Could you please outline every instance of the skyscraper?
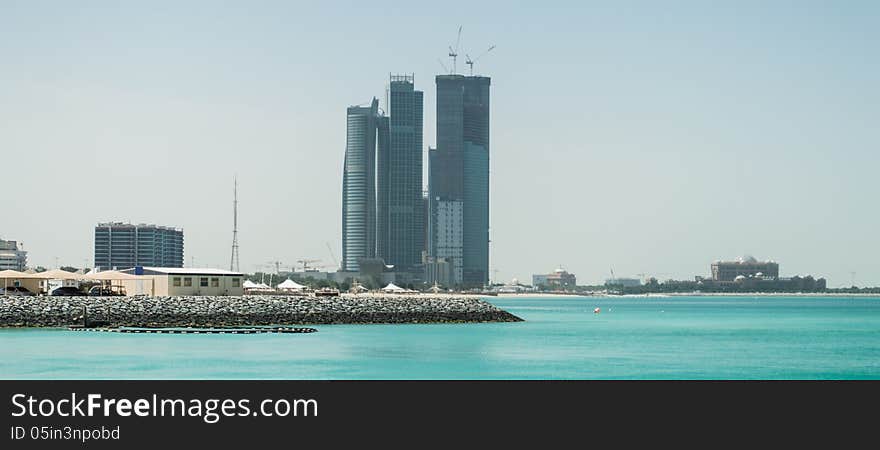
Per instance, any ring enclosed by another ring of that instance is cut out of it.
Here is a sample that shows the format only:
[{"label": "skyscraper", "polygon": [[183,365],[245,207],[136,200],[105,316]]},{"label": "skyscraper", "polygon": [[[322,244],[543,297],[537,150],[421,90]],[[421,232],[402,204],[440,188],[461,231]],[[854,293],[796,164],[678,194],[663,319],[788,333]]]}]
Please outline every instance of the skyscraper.
[{"label": "skyscraper", "polygon": [[137,266],[183,268],[183,230],[170,227],[142,224],[135,225],[126,223],[115,222],[113,223],[100,223],[95,227],[94,256],[94,266],[103,269],[125,269]]},{"label": "skyscraper", "polygon": [[343,244],[342,271],[359,271],[359,260],[366,258],[374,258],[376,254],[376,151],[377,133],[380,122],[385,129],[386,119],[378,115],[378,100],[374,98],[369,107],[355,106],[347,108],[347,133],[343,180],[342,231]]},{"label": "skyscraper", "polygon": [[[429,206],[430,210],[429,239],[429,255],[448,257],[437,252],[445,252],[438,244],[442,242],[458,246],[457,239],[461,236],[460,265],[454,261],[458,248],[447,249],[456,270],[461,267],[461,276],[455,281],[466,287],[479,287],[488,283],[489,205],[489,95],[490,77],[453,75],[437,75],[437,148],[429,151]],[[460,219],[456,216],[460,210]]]},{"label": "skyscraper", "polygon": [[[383,117],[379,129],[379,143],[377,159],[377,256],[383,258],[386,264],[395,265],[395,271],[408,271],[420,263],[425,239],[425,232],[422,191],[423,187],[423,92],[414,90],[414,77],[410,75],[391,75],[387,93],[388,117]],[[383,134],[382,123],[387,123],[387,138]]]}]

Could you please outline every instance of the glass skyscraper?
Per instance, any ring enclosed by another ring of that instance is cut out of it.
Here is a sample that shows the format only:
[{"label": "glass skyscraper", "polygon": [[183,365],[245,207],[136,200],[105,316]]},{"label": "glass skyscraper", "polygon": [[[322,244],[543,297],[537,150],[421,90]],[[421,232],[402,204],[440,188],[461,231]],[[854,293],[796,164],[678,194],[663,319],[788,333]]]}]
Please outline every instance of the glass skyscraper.
[{"label": "glass skyscraper", "polygon": [[[438,256],[438,242],[449,242],[448,236],[439,236],[441,231],[452,236],[461,236],[461,276],[454,282],[465,287],[481,287],[489,281],[489,106],[490,77],[468,76],[454,74],[436,76],[437,96],[437,147],[429,152],[429,255]],[[457,221],[450,211],[458,210],[449,206],[461,202],[461,219]],[[450,225],[461,229],[450,229]]]},{"label": "glass skyscraper", "polygon": [[135,225],[125,223],[116,222],[99,224],[95,227],[94,254],[94,266],[101,269],[126,269],[138,266],[179,268],[183,267],[184,247],[183,230],[170,227],[142,224]]},{"label": "glass skyscraper", "polygon": [[[377,134],[380,124],[387,130],[387,120],[378,114],[378,100],[374,98],[368,107],[354,106],[347,108],[347,133],[343,180],[342,233],[343,243],[342,270],[356,272],[360,269],[359,262],[363,259],[376,257],[376,150]],[[379,134],[387,136],[387,131]],[[383,144],[386,145],[387,140],[383,138]]]},{"label": "glass skyscraper", "polygon": [[388,117],[381,118],[387,125],[387,138],[383,139],[384,128],[379,128],[379,146],[377,154],[377,256],[383,258],[386,264],[395,265],[395,271],[410,271],[420,263],[425,244],[424,203],[422,194],[423,182],[423,92],[414,90],[414,78],[410,75],[391,75],[387,93]]}]

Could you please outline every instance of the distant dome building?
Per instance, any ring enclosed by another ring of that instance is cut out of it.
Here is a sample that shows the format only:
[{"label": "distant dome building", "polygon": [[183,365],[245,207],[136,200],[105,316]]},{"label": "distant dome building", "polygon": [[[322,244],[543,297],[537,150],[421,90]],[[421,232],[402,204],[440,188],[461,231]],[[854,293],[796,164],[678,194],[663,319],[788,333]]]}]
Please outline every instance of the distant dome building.
[{"label": "distant dome building", "polygon": [[734,261],[716,261],[711,265],[712,281],[735,281],[741,276],[744,278],[754,277],[774,279],[779,279],[779,264],[772,261],[759,261],[751,255],[745,255]]},{"label": "distant dome building", "polygon": [[568,272],[562,268],[557,268],[553,273],[544,275],[538,274],[533,275],[533,286],[537,287],[554,288],[567,288],[576,286],[576,276],[573,274]]}]

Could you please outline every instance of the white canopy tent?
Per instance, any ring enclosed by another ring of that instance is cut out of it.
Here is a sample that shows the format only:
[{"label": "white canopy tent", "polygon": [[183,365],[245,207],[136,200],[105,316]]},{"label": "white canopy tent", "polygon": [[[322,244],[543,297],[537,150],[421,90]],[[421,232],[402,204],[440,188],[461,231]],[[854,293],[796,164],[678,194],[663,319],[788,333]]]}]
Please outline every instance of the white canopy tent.
[{"label": "white canopy tent", "polygon": [[393,284],[394,283],[389,283],[388,285],[381,289],[382,291],[387,292],[397,292],[399,293],[406,292],[406,289],[400,287]]},{"label": "white canopy tent", "polygon": [[307,288],[305,286],[300,284],[290,279],[288,279],[278,285],[277,287],[279,290],[292,291],[300,291]]},{"label": "white canopy tent", "polygon": [[242,285],[245,292],[263,292],[272,291],[273,289],[269,286],[263,283],[255,283],[249,280],[245,280]]}]

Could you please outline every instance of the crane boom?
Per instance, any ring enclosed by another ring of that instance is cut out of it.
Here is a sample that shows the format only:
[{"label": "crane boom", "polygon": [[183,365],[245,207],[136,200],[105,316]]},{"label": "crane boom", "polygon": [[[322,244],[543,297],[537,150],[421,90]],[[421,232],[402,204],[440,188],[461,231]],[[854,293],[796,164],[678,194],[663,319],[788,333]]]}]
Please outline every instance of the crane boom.
[{"label": "crane boom", "polygon": [[471,59],[469,55],[466,54],[466,63],[470,69],[470,75],[473,76],[473,68],[474,64],[484,56],[495,48],[495,45],[490,46],[490,47],[475,58]]},{"label": "crane boom", "polygon": [[456,61],[459,54],[459,50],[462,27],[460,24],[458,31],[456,41],[454,49],[450,44],[448,56],[452,58],[453,65],[452,74],[454,74],[457,72],[457,68]]},{"label": "crane boom", "polygon": [[440,58],[438,58],[438,62],[444,70],[445,73],[450,73],[449,69],[448,68],[442,61]]},{"label": "crane boom", "polygon": [[330,242],[325,242],[326,247],[327,247],[332,259],[333,259],[334,263],[337,267],[338,269],[339,265],[339,264],[331,247],[329,243]]}]

